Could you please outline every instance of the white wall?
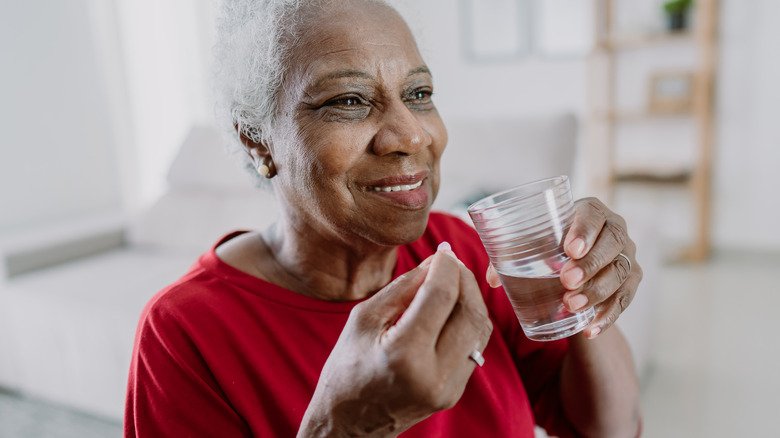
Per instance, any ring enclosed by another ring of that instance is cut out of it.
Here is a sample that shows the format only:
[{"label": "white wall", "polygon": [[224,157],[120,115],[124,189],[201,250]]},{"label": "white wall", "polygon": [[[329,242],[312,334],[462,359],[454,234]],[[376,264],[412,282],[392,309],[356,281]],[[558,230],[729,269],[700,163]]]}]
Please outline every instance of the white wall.
[{"label": "white wall", "polygon": [[780,38],[780,3],[776,0],[723,0],[722,17],[722,48],[718,94],[718,141],[715,160],[714,232],[717,244],[725,246],[744,246],[762,249],[780,249],[780,179],[778,172],[780,165],[780,52],[778,45]]},{"label": "white wall", "polygon": [[424,58],[433,72],[437,107],[446,120],[477,116],[483,117],[579,111],[585,110],[586,63],[582,57],[546,59],[538,56],[534,56],[505,61],[479,62],[469,61],[462,56],[459,1],[447,0],[398,0],[391,2],[407,20],[415,33]]},{"label": "white wall", "polygon": [[39,2],[23,1],[8,1],[0,3],[0,52],[3,58],[0,74],[0,220],[0,232],[9,233],[24,227],[118,210],[122,202],[111,132],[109,109],[92,40],[89,11],[85,0]]}]

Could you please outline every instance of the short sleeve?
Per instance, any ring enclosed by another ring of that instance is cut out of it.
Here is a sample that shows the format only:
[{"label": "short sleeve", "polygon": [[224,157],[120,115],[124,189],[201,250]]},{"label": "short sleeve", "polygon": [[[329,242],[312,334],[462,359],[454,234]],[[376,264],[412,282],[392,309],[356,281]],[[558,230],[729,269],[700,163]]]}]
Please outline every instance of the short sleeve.
[{"label": "short sleeve", "polygon": [[187,333],[174,306],[161,294],[149,303],[142,314],[137,331],[128,383],[125,412],[124,437],[214,437],[236,437],[251,436],[248,426],[232,408],[219,388],[191,338]]}]

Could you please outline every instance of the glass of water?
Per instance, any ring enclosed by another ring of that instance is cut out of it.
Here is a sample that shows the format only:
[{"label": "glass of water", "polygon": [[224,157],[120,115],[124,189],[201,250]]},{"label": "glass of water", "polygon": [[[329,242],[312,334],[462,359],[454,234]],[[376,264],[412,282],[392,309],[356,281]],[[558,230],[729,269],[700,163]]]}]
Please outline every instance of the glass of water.
[{"label": "glass of water", "polygon": [[468,211],[492,263],[499,275],[501,282],[523,330],[528,338],[537,341],[550,341],[570,336],[584,329],[594,318],[595,312],[592,307],[574,313],[567,311],[562,299],[566,290],[560,282],[560,270],[569,259],[563,248],[564,239],[573,222],[574,206],[568,176],[559,176],[530,183],[486,197],[469,206]]}]

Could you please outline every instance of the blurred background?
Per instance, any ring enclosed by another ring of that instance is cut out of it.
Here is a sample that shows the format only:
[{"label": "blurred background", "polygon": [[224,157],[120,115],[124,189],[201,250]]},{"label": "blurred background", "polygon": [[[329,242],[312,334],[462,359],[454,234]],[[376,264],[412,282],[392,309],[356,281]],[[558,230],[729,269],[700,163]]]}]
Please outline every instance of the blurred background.
[{"label": "blurred background", "polygon": [[[391,0],[410,24],[435,79],[437,105],[451,133],[437,207],[460,215],[468,201],[501,188],[560,173],[570,174],[578,196],[598,196],[627,218],[646,278],[629,311],[618,321],[631,342],[642,382],[646,437],[778,436],[773,424],[778,407],[780,344],[774,336],[780,293],[774,274],[780,266],[780,199],[776,174],[780,165],[779,80],[780,2],[773,0]],[[210,0],[50,0],[4,1],[0,1],[0,228],[0,437],[120,437],[125,385],[135,325],[142,306],[157,290],[179,277],[220,235],[237,228],[262,228],[275,219],[272,195],[257,189],[227,148],[215,121],[210,75],[216,3]]]}]

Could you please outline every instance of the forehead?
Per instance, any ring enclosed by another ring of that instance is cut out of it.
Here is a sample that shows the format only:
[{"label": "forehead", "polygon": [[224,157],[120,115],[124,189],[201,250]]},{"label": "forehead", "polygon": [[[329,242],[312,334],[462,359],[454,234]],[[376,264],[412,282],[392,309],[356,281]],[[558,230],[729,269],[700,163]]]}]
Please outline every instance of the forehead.
[{"label": "forehead", "polygon": [[308,11],[307,18],[302,26],[301,35],[290,57],[290,69],[292,76],[305,83],[312,83],[334,71],[354,70],[364,72],[370,76],[381,77],[396,75],[406,75],[409,71],[422,65],[423,61],[417,48],[415,40],[405,22],[395,11],[384,5],[365,1],[346,1],[312,11]]}]

